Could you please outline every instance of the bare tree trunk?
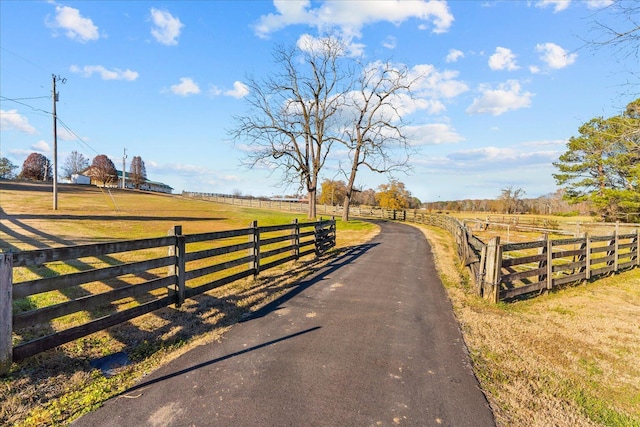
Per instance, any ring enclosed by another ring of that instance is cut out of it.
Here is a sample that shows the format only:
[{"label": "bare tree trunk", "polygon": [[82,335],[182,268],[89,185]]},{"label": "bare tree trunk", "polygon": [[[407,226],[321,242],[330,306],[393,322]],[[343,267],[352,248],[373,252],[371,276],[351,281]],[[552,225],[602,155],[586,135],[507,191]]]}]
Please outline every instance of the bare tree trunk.
[{"label": "bare tree trunk", "polygon": [[353,157],[353,161],[348,183],[347,184],[345,194],[344,207],[342,217],[342,221],[347,222],[349,221],[349,212],[350,202],[352,197],[354,185],[359,163],[362,144],[358,143],[355,148]]},{"label": "bare tree trunk", "polygon": [[317,209],[316,206],[316,189],[313,189],[308,192],[309,209],[308,212],[308,219],[312,219],[316,218]]}]

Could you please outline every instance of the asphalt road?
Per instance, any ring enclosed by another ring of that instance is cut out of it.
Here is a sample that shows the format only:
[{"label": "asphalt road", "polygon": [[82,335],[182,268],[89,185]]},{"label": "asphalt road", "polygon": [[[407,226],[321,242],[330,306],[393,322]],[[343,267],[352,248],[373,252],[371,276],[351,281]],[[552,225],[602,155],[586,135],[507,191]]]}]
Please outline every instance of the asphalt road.
[{"label": "asphalt road", "polygon": [[419,230],[403,224],[383,222],[381,232],[374,240],[347,253],[304,282],[292,292],[231,329],[220,342],[196,348],[153,373],[136,386],[108,402],[100,409],[79,419],[73,426],[397,426],[495,426],[493,415],[472,371],[469,357],[450,303],[436,272],[428,243]]}]

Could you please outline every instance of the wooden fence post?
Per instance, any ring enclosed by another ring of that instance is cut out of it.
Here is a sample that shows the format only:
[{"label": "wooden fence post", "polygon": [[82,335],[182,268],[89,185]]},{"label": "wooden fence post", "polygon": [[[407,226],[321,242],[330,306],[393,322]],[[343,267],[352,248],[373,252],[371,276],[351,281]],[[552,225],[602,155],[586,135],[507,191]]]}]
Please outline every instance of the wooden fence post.
[{"label": "wooden fence post", "polygon": [[553,244],[553,240],[547,238],[546,243],[546,248],[547,262],[546,267],[547,271],[546,275],[547,283],[547,290],[552,290],[553,286],[553,264],[552,266],[553,258],[553,250],[552,252]]},{"label": "wooden fence post", "polygon": [[636,248],[636,266],[640,266],[640,228],[637,228],[636,231],[636,236],[635,240]]},{"label": "wooden fence post", "polygon": [[591,241],[589,233],[585,233],[585,257],[586,255],[585,262],[586,262],[585,269],[585,280],[589,280],[591,277]]},{"label": "wooden fence post", "polygon": [[484,281],[486,269],[487,249],[487,245],[483,245],[481,249],[481,253],[480,260],[475,286],[477,295],[484,297],[483,281]]},{"label": "wooden fence post", "polygon": [[6,253],[0,253],[0,376],[8,374],[12,363],[12,325],[13,321],[12,314],[12,292],[13,256],[11,252]]},{"label": "wooden fence post", "polygon": [[489,292],[485,292],[484,295],[496,303],[499,301],[500,280],[501,272],[502,250],[499,237],[494,237],[489,242],[487,246],[486,271],[487,284],[489,285]]},{"label": "wooden fence post", "polygon": [[300,236],[299,238],[300,230],[299,223],[297,218],[292,221],[294,225],[294,227],[291,232],[291,243],[293,247],[292,254],[295,258],[296,262],[299,258],[300,244]]},{"label": "wooden fence post", "polygon": [[614,272],[616,272],[617,273],[619,265],[619,221],[617,221],[616,224],[614,239]]},{"label": "wooden fence post", "polygon": [[254,244],[249,249],[249,256],[252,256],[253,261],[249,263],[249,269],[254,271],[254,280],[258,276],[260,268],[260,235],[257,220],[253,220],[250,226],[252,231],[249,235],[249,242]]},{"label": "wooden fence post", "polygon": [[176,284],[169,287],[169,292],[175,294],[176,298],[176,307],[180,307],[184,301],[185,297],[185,260],[184,256],[185,250],[185,238],[182,234],[182,227],[177,224],[174,228],[169,230],[168,235],[177,237],[174,245],[168,248],[168,255],[177,257],[175,263],[168,268],[168,275],[176,276]]},{"label": "wooden fence post", "polygon": [[176,236],[176,249],[177,263],[176,267],[177,271],[177,298],[176,307],[180,307],[185,299],[185,272],[186,274],[185,265],[185,249],[186,251],[185,237],[182,232],[182,226],[174,226],[174,233]]}]

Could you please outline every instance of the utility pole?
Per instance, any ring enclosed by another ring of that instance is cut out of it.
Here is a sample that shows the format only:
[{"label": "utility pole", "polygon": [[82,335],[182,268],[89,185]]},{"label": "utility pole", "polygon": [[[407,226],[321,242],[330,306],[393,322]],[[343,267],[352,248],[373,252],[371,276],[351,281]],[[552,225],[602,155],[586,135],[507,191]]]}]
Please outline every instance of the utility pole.
[{"label": "utility pole", "polygon": [[126,148],[124,148],[123,158],[122,175],[122,189],[125,189],[126,178],[125,177],[126,174],[125,169],[125,162],[127,157],[126,152]]},{"label": "utility pole", "polygon": [[[62,78],[53,74],[52,75],[52,81],[53,89],[52,87],[53,110],[53,149],[54,153],[53,180],[53,210],[58,210],[58,199],[57,188],[58,172],[57,149],[57,121],[56,104],[59,98],[59,94],[56,90],[56,81],[61,81],[63,84],[66,83],[66,78]],[[45,177],[46,180],[46,174]]]}]

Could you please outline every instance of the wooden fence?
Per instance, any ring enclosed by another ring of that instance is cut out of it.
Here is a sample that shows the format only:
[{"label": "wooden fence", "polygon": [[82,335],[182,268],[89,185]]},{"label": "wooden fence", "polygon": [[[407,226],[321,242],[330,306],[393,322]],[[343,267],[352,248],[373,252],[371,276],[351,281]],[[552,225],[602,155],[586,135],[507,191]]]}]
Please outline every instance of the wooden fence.
[{"label": "wooden fence", "polygon": [[387,219],[406,221],[439,227],[448,231],[454,236],[458,255],[463,264],[470,269],[476,293],[495,302],[511,299],[535,292],[539,293],[564,285],[581,282],[640,266],[640,228],[636,228],[634,232],[622,234],[617,226],[611,235],[589,236],[552,240],[545,235],[543,239],[533,242],[501,244],[498,236],[486,243],[475,237],[469,227],[457,219],[446,215],[437,215],[416,211],[400,211],[386,210],[382,216]]},{"label": "wooden fence", "polygon": [[[250,276],[257,276],[260,272],[309,255],[320,255],[335,245],[336,237],[335,219],[318,221],[259,227],[255,220],[249,228],[190,235],[182,235],[182,226],[177,226],[165,237],[54,248],[11,253],[0,253],[0,375],[8,373],[11,363],[172,304],[179,307],[186,299]],[[40,336],[33,336],[33,326],[50,324],[64,316],[71,316],[82,320],[62,323],[73,326],[62,329],[50,327],[50,333]]]}]

